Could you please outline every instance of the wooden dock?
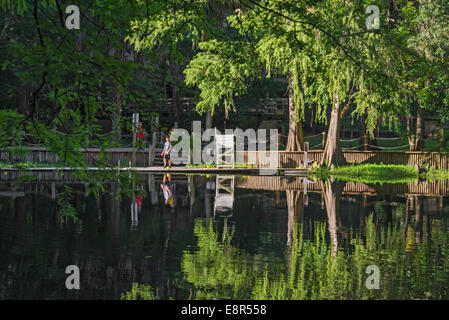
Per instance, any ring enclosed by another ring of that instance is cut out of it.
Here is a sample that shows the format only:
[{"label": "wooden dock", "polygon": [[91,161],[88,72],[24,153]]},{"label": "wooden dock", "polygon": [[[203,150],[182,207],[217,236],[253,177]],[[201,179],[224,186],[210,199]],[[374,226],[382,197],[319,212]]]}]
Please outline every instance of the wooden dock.
[{"label": "wooden dock", "polygon": [[[348,163],[368,163],[401,164],[419,168],[426,167],[431,167],[435,169],[449,169],[449,155],[432,152],[383,151],[373,151],[343,150],[343,154]],[[255,168],[274,167],[281,169],[294,170],[299,167],[303,167],[304,156],[304,152],[272,151],[236,151],[236,155],[237,163],[251,164]],[[27,147],[24,153],[20,152],[16,153],[5,149],[0,149],[0,161],[10,163],[26,162],[41,163],[59,163],[59,157],[46,147]],[[108,157],[108,164],[113,167],[118,166],[126,166],[131,162],[133,148],[111,148],[105,150]],[[154,160],[150,161],[150,151],[147,147],[142,150],[137,150],[135,154],[136,158],[135,166],[140,167],[149,167],[150,164],[161,165],[162,159],[160,155],[161,148],[157,148]],[[100,148],[87,148],[80,151],[89,165],[96,166],[100,153]],[[309,150],[307,157],[307,164],[320,163],[323,156],[323,150]]]}]

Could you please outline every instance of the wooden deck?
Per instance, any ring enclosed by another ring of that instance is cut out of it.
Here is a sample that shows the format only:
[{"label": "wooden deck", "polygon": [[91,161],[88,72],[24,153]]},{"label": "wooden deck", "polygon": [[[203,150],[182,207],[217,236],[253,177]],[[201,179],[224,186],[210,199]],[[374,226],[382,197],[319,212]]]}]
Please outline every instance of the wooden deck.
[{"label": "wooden deck", "polygon": [[[420,168],[423,167],[431,167],[437,169],[449,169],[449,156],[444,154],[421,152],[391,151],[371,151],[343,150],[344,156],[349,163],[372,163],[395,164],[402,164]],[[251,164],[258,168],[275,167],[279,169],[294,169],[302,166],[304,156],[304,152],[270,151],[263,152],[253,151],[236,151],[236,158],[238,163],[242,163]],[[0,161],[13,163],[18,162],[50,163],[58,163],[58,156],[46,148],[40,147],[28,147],[26,153],[14,153],[4,149],[0,150]],[[132,148],[112,148],[105,150],[109,158],[108,164],[114,167],[120,163],[120,166],[128,166],[132,156]],[[138,167],[148,167],[150,162],[149,148],[136,151],[136,161],[135,165]],[[100,153],[100,149],[96,148],[88,148],[81,151],[86,161],[94,167],[98,160]],[[323,150],[312,150],[308,152],[308,164],[315,162],[320,163],[323,156]],[[156,165],[161,163],[161,161],[156,161]],[[158,157],[158,148],[155,156]],[[273,164],[269,159],[273,159]]]}]

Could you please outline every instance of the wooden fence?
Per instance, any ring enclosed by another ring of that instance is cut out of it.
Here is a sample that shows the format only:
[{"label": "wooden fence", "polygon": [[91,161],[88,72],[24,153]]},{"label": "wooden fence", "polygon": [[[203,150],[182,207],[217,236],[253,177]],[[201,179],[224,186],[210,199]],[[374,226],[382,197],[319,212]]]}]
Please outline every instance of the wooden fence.
[{"label": "wooden fence", "polygon": [[[24,148],[25,152],[13,152],[5,150],[0,150],[0,161],[5,162],[23,162],[46,163],[50,164],[59,162],[59,156],[47,148],[43,147],[27,147],[29,148]],[[106,150],[109,165],[117,166],[119,162],[121,167],[127,167],[132,159],[132,148],[112,148]],[[81,150],[85,160],[90,164],[95,165],[98,161],[100,154],[100,148],[87,148]],[[145,149],[136,152],[136,166],[141,167],[149,166],[149,148],[144,148]]]},{"label": "wooden fence", "polygon": [[[370,151],[344,150],[343,154],[348,163],[366,163],[401,164],[419,168],[424,167],[431,167],[437,169],[449,169],[449,156],[435,152],[419,152],[397,151]],[[254,165],[257,167],[261,167],[294,168],[302,166],[304,156],[304,152],[291,152],[283,151],[271,152],[243,151],[236,154],[237,161]],[[323,156],[323,150],[311,150],[307,155],[308,163],[321,163]],[[273,160],[270,164],[270,156]]]}]

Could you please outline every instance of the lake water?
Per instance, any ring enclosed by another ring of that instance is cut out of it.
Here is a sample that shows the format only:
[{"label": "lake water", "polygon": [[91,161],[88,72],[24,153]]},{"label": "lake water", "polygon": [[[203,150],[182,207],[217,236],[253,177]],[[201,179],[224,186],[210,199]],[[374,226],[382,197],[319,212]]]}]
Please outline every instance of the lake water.
[{"label": "lake water", "polygon": [[[173,175],[169,177],[157,176],[141,176],[133,198],[118,200],[114,198],[118,185],[109,185],[100,197],[86,196],[84,183],[72,184],[72,203],[78,214],[78,222],[59,217],[58,193],[62,188],[60,182],[25,182],[19,185],[3,182],[0,187],[0,299],[133,299],[137,297],[165,299],[449,299],[449,201],[446,182],[435,182],[430,186],[424,182],[406,185],[374,185],[314,182],[292,177],[230,177]],[[68,290],[65,285],[67,265],[77,265],[80,270],[80,290]]]}]

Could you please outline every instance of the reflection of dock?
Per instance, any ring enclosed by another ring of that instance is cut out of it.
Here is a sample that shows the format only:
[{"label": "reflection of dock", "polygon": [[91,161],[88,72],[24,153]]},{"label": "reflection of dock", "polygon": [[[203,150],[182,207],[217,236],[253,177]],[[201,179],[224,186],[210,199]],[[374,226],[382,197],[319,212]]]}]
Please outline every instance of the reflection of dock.
[{"label": "reflection of dock", "polygon": [[235,176],[216,176],[216,192],[214,206],[214,215],[218,212],[222,213],[232,211],[233,207],[234,200]]},{"label": "reflection of dock", "polygon": [[[381,184],[370,185],[358,182],[347,182],[343,189],[343,194],[391,194],[430,195],[440,195],[444,196],[449,194],[449,181],[418,181],[416,182],[400,184]],[[252,177],[240,178],[236,179],[236,187],[239,188],[261,190],[296,190],[300,191],[304,189],[303,182],[304,178],[286,177],[250,176]],[[314,182],[309,180],[307,184],[307,190],[310,192],[323,192],[323,183],[319,181]]]},{"label": "reflection of dock", "polygon": [[0,197],[6,197],[15,199],[16,198],[24,197],[25,195],[25,193],[23,192],[0,192]]},{"label": "reflection of dock", "polygon": [[[132,168],[122,167],[118,171],[122,172],[126,172],[130,171],[142,173],[153,173],[160,174],[169,173],[202,174],[224,174],[271,175],[276,173],[277,169],[261,168],[210,168],[204,167],[200,168],[180,167],[173,167],[168,170],[163,167],[136,167]],[[0,180],[9,180],[7,175],[22,174],[26,173],[36,175],[42,177],[46,174],[50,174],[61,175],[61,172],[66,175],[70,175],[70,172],[81,168],[37,167],[39,168],[29,168],[27,172],[22,172],[18,169],[11,168],[5,169],[0,169],[2,172]],[[88,167],[87,171],[106,171],[117,172],[118,168],[104,168]],[[294,171],[296,175],[300,175],[304,176],[308,173],[308,169],[295,169]]]}]

